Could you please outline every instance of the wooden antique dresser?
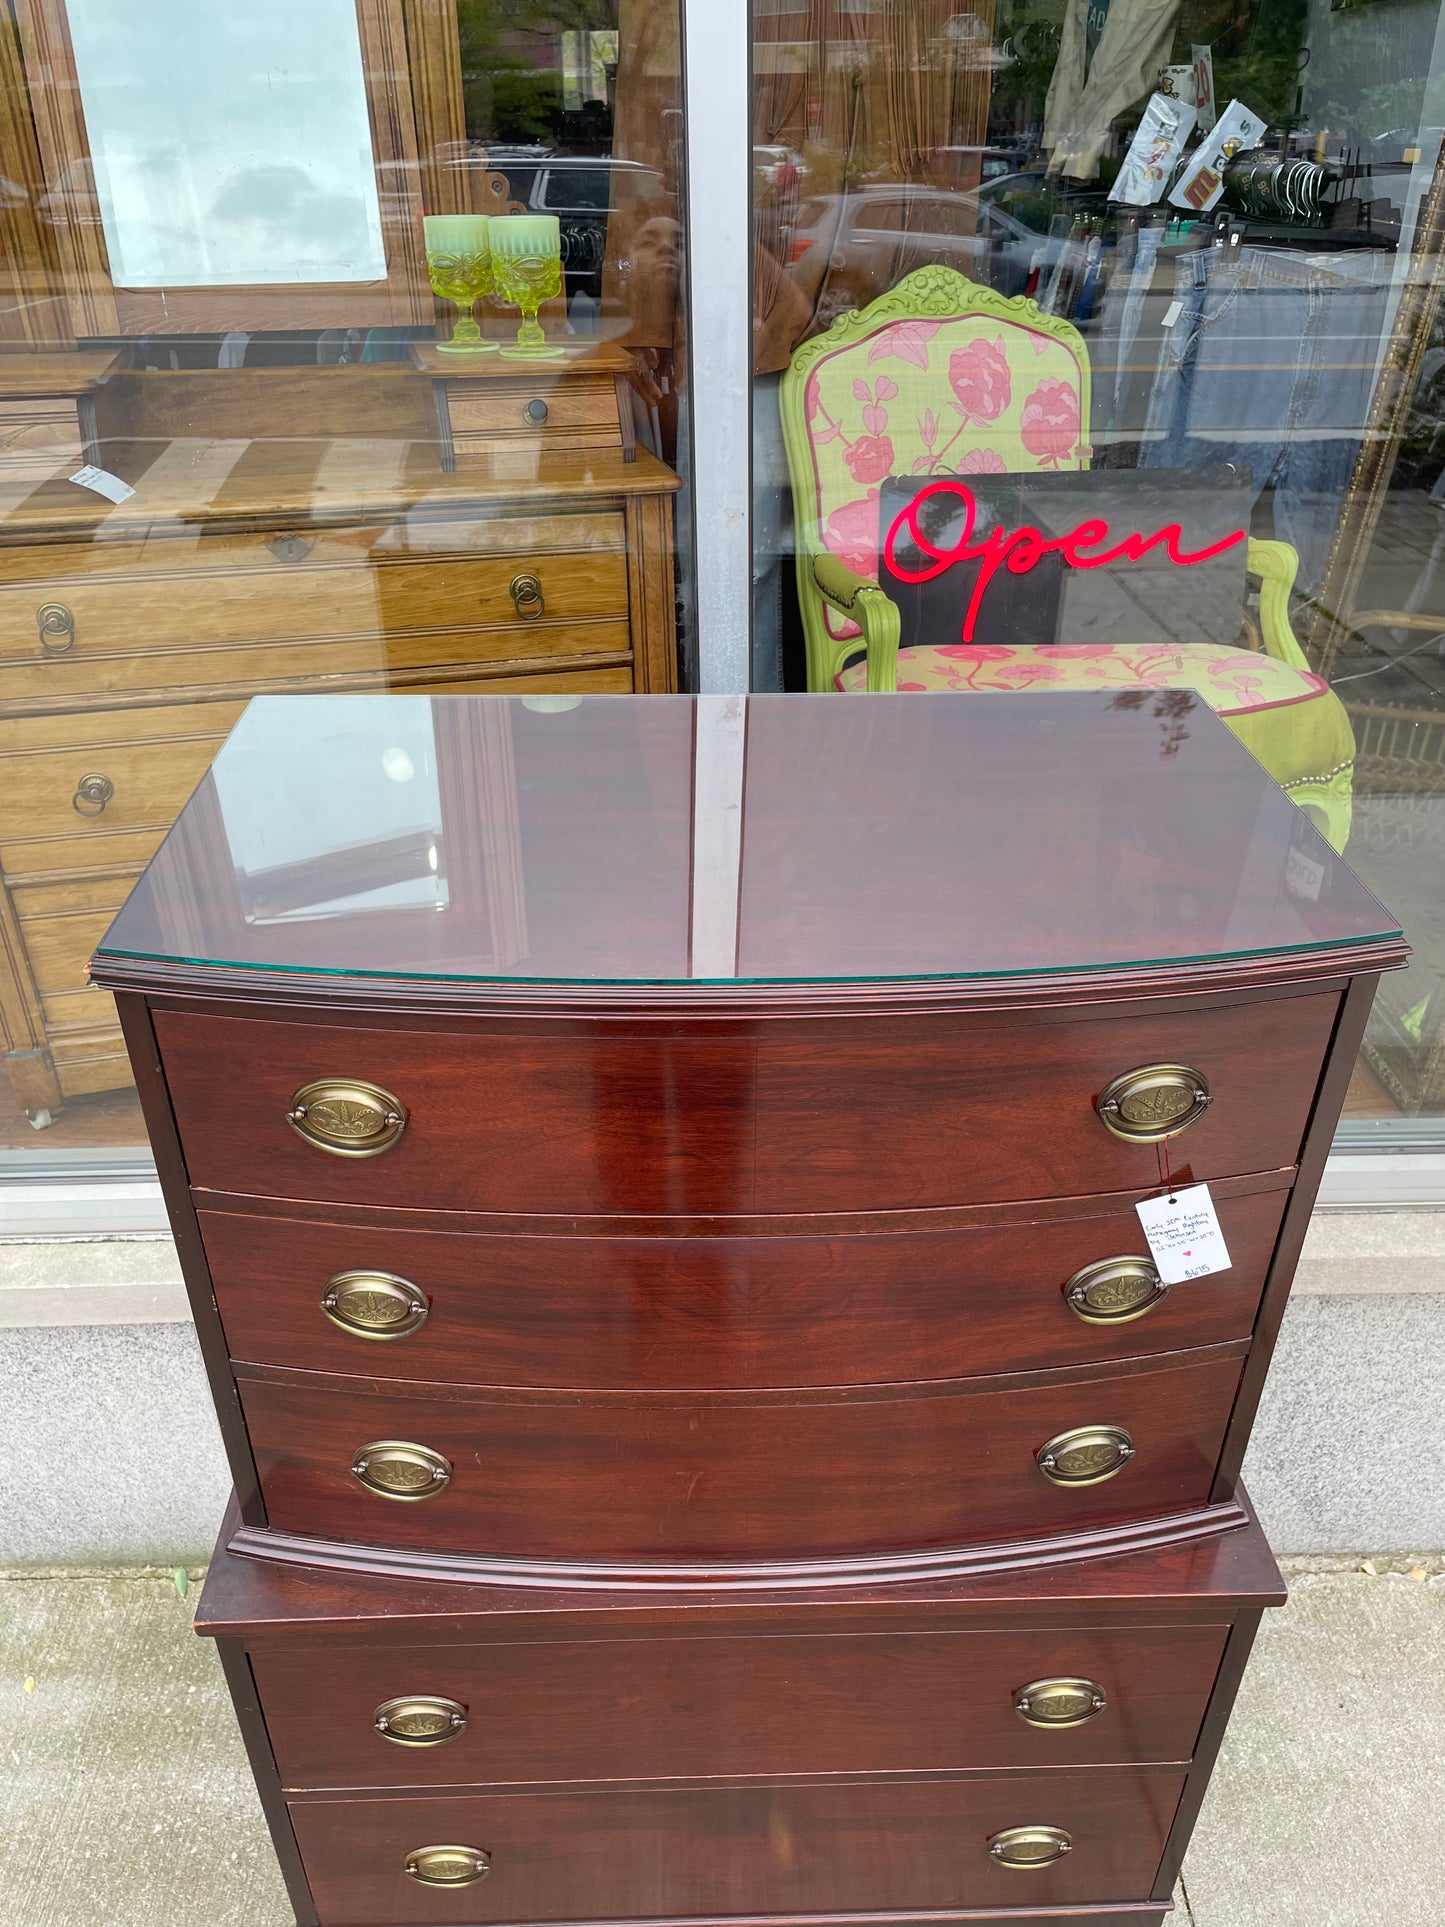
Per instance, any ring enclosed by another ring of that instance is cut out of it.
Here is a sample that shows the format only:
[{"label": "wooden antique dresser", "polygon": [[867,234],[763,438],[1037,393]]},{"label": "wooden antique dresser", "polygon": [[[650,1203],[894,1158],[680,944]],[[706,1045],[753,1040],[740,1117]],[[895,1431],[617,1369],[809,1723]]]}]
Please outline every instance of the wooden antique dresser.
[{"label": "wooden antique dresser", "polygon": [[[1399,929],[1206,707],[1181,692],[1019,698],[262,698],[253,703],[100,947],[92,974],[117,996],[237,1486],[197,1619],[218,1643],[299,1922],[334,1927],[471,1927],[484,1922],[952,1922],[1159,1927],[1261,1613],[1284,1593],[1237,1474],[1375,979],[1406,955]],[[1172,1286],[1134,1207],[1207,1185],[1228,1263]]]}]

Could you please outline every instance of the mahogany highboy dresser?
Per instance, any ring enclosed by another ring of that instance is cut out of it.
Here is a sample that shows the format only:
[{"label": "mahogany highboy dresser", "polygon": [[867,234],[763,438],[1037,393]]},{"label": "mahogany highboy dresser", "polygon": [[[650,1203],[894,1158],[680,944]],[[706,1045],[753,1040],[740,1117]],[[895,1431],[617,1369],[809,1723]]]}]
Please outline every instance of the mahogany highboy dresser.
[{"label": "mahogany highboy dresser", "polygon": [[[1162,1921],[1258,1620],[1283,1590],[1237,1472],[1376,977],[1405,956],[1399,929],[1211,712],[1182,691],[1139,695],[729,698],[261,698],[251,706],[100,948],[93,975],[117,994],[237,1484],[197,1624],[218,1641],[299,1922],[335,1927],[475,1927],[478,1922],[979,1922],[1154,1927]],[[1171,1287],[1151,1259],[1135,1204],[1207,1183],[1230,1263]]]}]

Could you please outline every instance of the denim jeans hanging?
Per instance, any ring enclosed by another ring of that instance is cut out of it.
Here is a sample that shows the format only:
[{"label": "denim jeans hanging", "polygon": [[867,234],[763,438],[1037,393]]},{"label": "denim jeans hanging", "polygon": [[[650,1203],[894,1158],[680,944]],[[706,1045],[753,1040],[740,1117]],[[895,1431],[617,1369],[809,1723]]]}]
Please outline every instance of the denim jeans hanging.
[{"label": "denim jeans hanging", "polygon": [[1182,255],[1176,263],[1175,296],[1180,312],[1163,339],[1147,416],[1141,467],[1229,464],[1252,475],[1257,495],[1272,487],[1275,534],[1298,550],[1301,589],[1318,589],[1360,441],[1379,361],[1388,287],[1374,255],[1320,257],[1292,251],[1218,245]]}]

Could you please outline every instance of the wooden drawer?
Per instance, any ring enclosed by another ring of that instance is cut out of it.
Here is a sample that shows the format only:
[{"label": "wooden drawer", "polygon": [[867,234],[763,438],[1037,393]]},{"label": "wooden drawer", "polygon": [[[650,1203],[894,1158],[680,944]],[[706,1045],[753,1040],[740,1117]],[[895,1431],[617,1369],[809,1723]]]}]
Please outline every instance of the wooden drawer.
[{"label": "wooden drawer", "polygon": [[[828,1394],[494,1394],[367,1395],[352,1381],[315,1377],[282,1383],[241,1374],[240,1389],[270,1526],[284,1532],[483,1557],[621,1563],[857,1558],[1074,1533],[1205,1505],[1240,1376],[1240,1359],[1230,1347],[1102,1376],[1095,1370],[1041,1385],[1004,1378]],[[439,1453],[452,1467],[450,1483],[434,1497],[404,1504],[364,1489],[350,1470],[363,1446],[400,1439]],[[1136,1456],[1101,1484],[1059,1487],[1041,1473],[1034,1455],[1071,1428],[1102,1424],[1125,1428]]]},{"label": "wooden drawer", "polygon": [[[1040,1369],[1229,1341],[1249,1336],[1288,1193],[1274,1192],[1217,1199],[1233,1269],[1176,1287],[1143,1316],[1122,1324],[1088,1324],[1069,1309],[1061,1288],[1082,1267],[1116,1256],[1148,1256],[1136,1215],[1128,1204],[1101,1215],[979,1229],[831,1237],[523,1237],[393,1228],[364,1219],[278,1218],[206,1209],[199,1214],[213,1285],[232,1357],[251,1363],[473,1384],[629,1390],[825,1386]],[[423,1324],[383,1343],[336,1327],[320,1305],[330,1279],[347,1271],[382,1271],[412,1283],[430,1306]]]},{"label": "wooden drawer", "polygon": [[[544,367],[517,378],[447,382],[445,405],[456,455],[463,466],[465,453],[531,443],[540,452],[584,448],[620,448],[623,440],[616,383],[612,376],[580,377],[570,370],[564,380],[552,378]],[[547,410],[543,420],[533,419],[526,411],[539,405]]]},{"label": "wooden drawer", "polygon": [[[505,525],[509,539],[502,552],[469,552],[459,530],[446,526],[457,547],[448,553],[435,529],[410,537],[384,528],[277,537],[274,544],[296,543],[300,560],[279,562],[261,536],[213,539],[220,554],[191,557],[177,544],[171,573],[125,567],[132,555],[111,556],[111,573],[62,576],[0,589],[0,702],[20,703],[153,688],[349,677],[446,661],[580,651],[566,626],[611,619],[625,625],[630,604],[621,517],[576,517],[573,543],[563,548],[568,517],[540,517],[542,542],[529,546],[533,528],[523,519]],[[40,641],[36,611],[57,604],[67,610],[75,640],[61,653],[48,653]],[[524,572],[539,577],[545,608],[536,620],[520,614],[509,585]]]},{"label": "wooden drawer", "polygon": [[[0,860],[11,870],[10,847],[24,839],[57,839],[50,867],[69,869],[103,864],[109,840],[139,830],[165,831],[204,774],[245,705],[236,701],[211,704],[0,721]],[[102,806],[76,801],[82,777],[102,776],[112,789]]]},{"label": "wooden drawer", "polygon": [[[1178,1773],[1117,1769],[953,1780],[664,1791],[623,1789],[582,1793],[291,1801],[291,1818],[323,1927],[398,1927],[407,1924],[655,1919],[894,1914],[906,1920],[924,1913],[1142,1901],[1153,1885],[1184,1782]],[[475,1846],[491,1854],[491,1873],[478,1884],[450,1891],[421,1887],[404,1873],[408,1852],[436,1842]],[[991,1836],[1012,1826],[1048,1824],[1069,1832],[1073,1849],[1055,1864],[1020,1872],[997,1864],[987,1848]],[[1027,1912],[1009,1912],[1010,1927],[1027,1927]]]},{"label": "wooden drawer", "polygon": [[[1176,1178],[1210,1179],[1294,1164],[1339,1004],[1333,993],[1124,1019],[986,1027],[975,1022],[898,1019],[886,1031],[844,1023],[695,1036],[456,1034],[344,1028],[157,1012],[156,1027],[192,1182],[201,1187],[315,1201],[557,1214],[859,1211],[982,1203],[1142,1189],[1159,1182],[1157,1149],[1115,1139],[1095,1114],[1094,1098],[1118,1072],[1155,1061],[1188,1063],[1208,1076],[1215,1102],[1171,1151]],[[410,1120],[394,1148],[370,1160],[339,1159],[306,1145],[285,1121],[296,1089],[329,1075],[365,1078],[397,1096]]]},{"label": "wooden drawer", "polygon": [[[594,1641],[515,1645],[336,1648],[328,1652],[254,1650],[250,1656],[283,1785],[304,1789],[820,1774],[846,1769],[860,1774],[1117,1763],[1187,1763],[1192,1754],[1229,1628],[1217,1626]],[[468,1720],[458,1737],[437,1745],[399,1744],[376,1731],[375,1709],[394,1698],[435,1695],[461,1704]],[[1107,1705],[1080,1726],[1046,1729],[1028,1724],[1014,1709],[1014,1694],[1033,1682],[1060,1677],[1085,1678],[1099,1687]]]}]

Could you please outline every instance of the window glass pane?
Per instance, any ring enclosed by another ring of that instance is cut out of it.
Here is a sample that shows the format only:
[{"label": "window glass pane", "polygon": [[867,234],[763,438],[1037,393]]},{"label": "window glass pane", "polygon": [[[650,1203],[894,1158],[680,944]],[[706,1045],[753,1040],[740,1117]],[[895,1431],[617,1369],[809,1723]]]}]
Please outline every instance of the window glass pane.
[{"label": "window glass pane", "polygon": [[[1242,10],[1198,0],[774,0],[753,10],[755,687],[857,690],[874,685],[967,690],[1017,704],[1037,690],[1195,688],[1402,920],[1417,947],[1413,966],[1384,983],[1347,1105],[1347,1128],[1376,1135],[1445,1116],[1445,367],[1445,25],[1435,0],[1333,6],[1273,0]],[[1062,549],[991,582],[966,554],[925,585],[884,539],[891,528],[933,544],[913,564],[967,549],[972,528],[1037,526],[1056,539],[1102,520],[1116,540],[1178,522],[1183,563],[1085,571]]]},{"label": "window glass pane", "polygon": [[[513,691],[539,701],[687,686],[695,642],[678,494],[688,459],[682,285],[680,24],[677,0],[249,0],[0,0],[0,1164],[144,1154],[144,1137],[113,1004],[85,980],[87,958],[252,695],[322,691],[356,699],[343,742],[322,747],[299,725],[262,811],[247,818],[247,915],[277,928],[320,915],[315,887],[297,875],[294,786],[323,747],[348,773],[318,830],[328,842],[324,908],[366,917],[449,900],[428,697],[438,692]],[[364,698],[394,692],[384,723]]]}]

